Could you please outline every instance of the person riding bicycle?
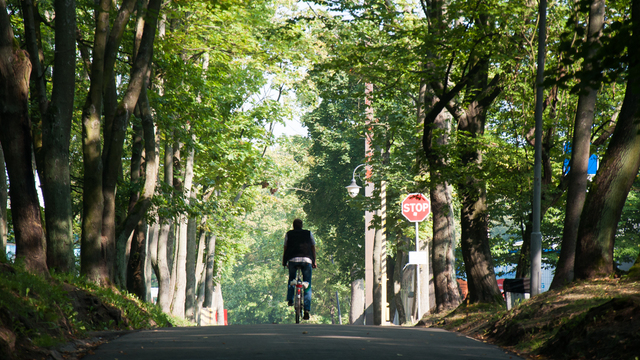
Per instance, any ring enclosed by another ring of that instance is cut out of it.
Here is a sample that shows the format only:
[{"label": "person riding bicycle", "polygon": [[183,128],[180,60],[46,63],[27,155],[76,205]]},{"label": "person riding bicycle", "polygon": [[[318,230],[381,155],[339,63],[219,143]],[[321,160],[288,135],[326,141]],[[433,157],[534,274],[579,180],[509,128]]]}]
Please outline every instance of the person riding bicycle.
[{"label": "person riding bicycle", "polygon": [[311,288],[312,268],[317,268],[316,259],[315,240],[311,231],[302,229],[303,223],[301,219],[295,219],[293,222],[293,230],[288,231],[285,235],[284,247],[282,265],[289,268],[289,275],[287,297],[288,305],[293,307],[293,300],[295,287],[290,283],[295,279],[297,266],[302,269],[303,281],[308,283],[309,285],[304,294],[304,312],[303,319],[308,321],[312,294]]}]

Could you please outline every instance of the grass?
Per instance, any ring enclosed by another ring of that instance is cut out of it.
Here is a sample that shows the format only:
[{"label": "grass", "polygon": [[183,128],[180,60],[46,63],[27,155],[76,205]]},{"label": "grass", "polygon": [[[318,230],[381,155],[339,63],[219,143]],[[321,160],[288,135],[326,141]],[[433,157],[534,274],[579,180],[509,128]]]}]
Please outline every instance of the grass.
[{"label": "grass", "polygon": [[602,279],[594,281],[574,283],[557,291],[549,291],[522,303],[508,312],[505,306],[498,304],[470,305],[464,304],[448,314],[438,314],[421,319],[428,326],[433,326],[463,333],[474,338],[501,346],[523,357],[539,359],[634,359],[640,351],[640,344],[637,340],[640,335],[640,283],[623,279]]},{"label": "grass", "polygon": [[180,325],[190,325],[186,321],[173,318],[163,313],[158,306],[141,301],[134,296],[113,288],[100,287],[82,278],[55,273],[50,280],[23,271],[20,267],[0,263],[0,359],[37,358],[44,348],[51,348],[75,339],[88,337],[91,332],[100,331],[133,330]]}]

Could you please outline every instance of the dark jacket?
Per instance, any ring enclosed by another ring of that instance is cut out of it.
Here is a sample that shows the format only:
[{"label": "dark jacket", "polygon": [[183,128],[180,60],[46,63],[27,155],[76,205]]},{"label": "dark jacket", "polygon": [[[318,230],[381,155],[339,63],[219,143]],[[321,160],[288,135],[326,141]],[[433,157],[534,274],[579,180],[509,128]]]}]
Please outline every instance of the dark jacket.
[{"label": "dark jacket", "polygon": [[315,257],[313,249],[314,245],[311,239],[311,231],[299,229],[301,230],[291,230],[287,232],[287,240],[286,249],[283,256],[283,265],[285,266],[290,259],[297,257],[307,257],[311,259],[314,265],[315,263]]}]

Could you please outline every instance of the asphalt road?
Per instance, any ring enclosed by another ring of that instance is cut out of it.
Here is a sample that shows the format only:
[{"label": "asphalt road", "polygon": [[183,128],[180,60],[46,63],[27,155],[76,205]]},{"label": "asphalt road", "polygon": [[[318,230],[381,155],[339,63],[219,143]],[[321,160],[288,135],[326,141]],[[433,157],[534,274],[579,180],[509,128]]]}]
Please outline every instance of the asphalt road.
[{"label": "asphalt road", "polygon": [[326,359],[355,359],[359,360],[390,359],[452,360],[487,359],[495,360],[520,358],[501,349],[457,334],[438,329],[398,327],[350,326],[330,325],[233,325],[222,326],[156,329],[128,334],[98,347],[93,354],[85,356],[82,360],[152,360],[175,359],[187,360],[206,359],[246,359],[277,360],[294,358],[307,360]]}]

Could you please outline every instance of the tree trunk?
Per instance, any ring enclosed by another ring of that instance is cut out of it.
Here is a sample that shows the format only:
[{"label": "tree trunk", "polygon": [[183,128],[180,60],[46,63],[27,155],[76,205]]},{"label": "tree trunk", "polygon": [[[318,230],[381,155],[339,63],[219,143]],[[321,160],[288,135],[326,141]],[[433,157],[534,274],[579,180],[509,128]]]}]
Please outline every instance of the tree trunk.
[{"label": "tree trunk", "polygon": [[205,274],[206,272],[205,289],[204,300],[203,307],[207,308],[211,308],[213,303],[214,283],[214,265],[215,255],[216,235],[210,234],[208,238],[207,245],[207,256]]},{"label": "tree trunk", "polygon": [[173,296],[173,292],[171,286],[171,274],[168,260],[168,256],[174,257],[172,251],[169,256],[169,250],[167,246],[169,235],[172,227],[170,219],[160,219],[160,220],[160,232],[158,238],[158,248],[157,252],[158,262],[158,269],[157,274],[159,286],[158,295],[158,303],[163,312],[170,313],[171,305],[171,301]]},{"label": "tree trunk", "polygon": [[[173,252],[169,252],[168,241],[172,226],[172,222],[170,217],[166,218],[160,217],[158,221],[159,225],[159,231],[157,249],[157,266],[156,275],[159,283],[158,298],[158,302],[163,312],[170,313],[171,301],[173,294],[171,284],[171,274],[170,270],[171,266],[168,259],[169,256],[173,257]],[[173,147],[168,143],[166,143],[164,153],[164,181],[168,187],[173,187]]]},{"label": "tree trunk", "polygon": [[145,253],[147,238],[147,225],[144,219],[141,219],[138,226],[133,233],[133,238],[131,242],[131,250],[128,262],[127,277],[126,282],[128,291],[136,295],[140,299],[144,301],[146,297],[146,286],[144,277]]},{"label": "tree trunk", "polygon": [[187,250],[187,220],[186,215],[180,215],[178,223],[179,231],[176,241],[177,254],[174,267],[176,274],[175,291],[172,303],[172,315],[184,318],[185,316],[186,288],[187,275],[186,272]]},{"label": "tree trunk", "polygon": [[[472,144],[461,143],[461,152],[462,162],[468,169],[467,174],[462,176],[462,180],[459,184],[459,193],[461,200],[461,245],[467,278],[469,293],[468,298],[471,303],[481,302],[486,303],[503,301],[497,284],[488,236],[488,216],[486,200],[486,182],[477,175],[481,173],[482,163],[482,152]],[[488,69],[485,64],[473,82],[475,86],[471,87],[473,95],[473,99],[458,122],[459,138],[461,142],[465,141],[463,133],[468,135],[470,140],[483,135],[485,130],[486,110],[502,89],[496,87],[492,90],[488,81]],[[490,83],[496,83],[497,75]]]},{"label": "tree trunk", "polygon": [[[382,303],[382,272],[383,270],[381,264],[383,233],[384,230],[377,227],[375,230],[373,253],[373,280],[374,278],[373,287],[373,325],[380,325],[382,322],[382,307],[384,306]],[[375,211],[376,216],[380,216],[380,211]]]},{"label": "tree trunk", "polygon": [[[404,306],[402,295],[402,286],[403,270],[406,263],[405,258],[405,252],[400,249],[399,245],[396,254],[396,262],[394,268],[393,282],[394,302],[394,308],[398,315],[398,320],[400,326],[406,322],[406,310]],[[390,317],[394,317],[393,312]],[[401,239],[405,239],[404,235]]]},{"label": "tree trunk", "polygon": [[107,250],[102,238],[102,214],[104,206],[104,201],[102,191],[102,172],[103,168],[101,152],[101,141],[100,132],[101,128],[102,94],[104,79],[104,61],[109,25],[109,13],[111,1],[107,0],[101,0],[95,9],[96,26],[92,56],[90,89],[83,109],[82,120],[83,163],[84,167],[83,184],[83,210],[81,244],[81,272],[90,281],[103,284],[111,282],[110,271],[106,262]]},{"label": "tree trunk", "polygon": [[[178,252],[178,246],[176,233],[180,225],[180,216],[178,215],[174,221],[172,221],[171,227],[168,233],[167,244],[168,254],[169,260],[168,265],[170,269],[170,297],[171,309],[176,291],[177,278]],[[172,171],[173,197],[174,197],[182,193],[182,181],[178,175],[181,173],[181,144],[177,140],[173,145]],[[173,205],[176,203],[175,199],[171,201]]]},{"label": "tree trunk", "polygon": [[36,190],[32,162],[31,124],[28,114],[29,78],[31,70],[31,65],[27,53],[17,47],[7,12],[5,0],[0,0],[0,130],[0,143],[3,148],[10,186],[13,227],[16,239],[16,257],[24,262],[25,268],[29,272],[48,275],[46,260],[44,233],[42,227],[39,203]]},{"label": "tree trunk", "polygon": [[[146,85],[141,90],[138,104],[142,121],[142,133],[144,136],[144,149],[143,153],[145,157],[143,169],[144,169],[144,184],[139,194],[134,196],[130,199],[130,209],[128,214],[121,227],[118,237],[118,243],[125,243],[134,228],[134,224],[143,220],[146,213],[151,204],[151,200],[154,194],[157,181],[159,165],[158,158],[158,140],[146,92]],[[140,162],[136,160],[132,157],[132,183],[140,183],[135,180],[136,174],[135,168],[140,169]]]},{"label": "tree trunk", "polygon": [[74,106],[76,50],[75,36],[76,26],[75,0],[65,1],[57,0],[55,4],[56,21],[55,42],[55,52],[53,74],[53,89],[51,97],[51,104],[48,108],[48,112],[43,117],[43,145],[46,150],[43,154],[44,175],[43,188],[47,241],[47,262],[50,269],[54,269],[59,272],[73,272],[75,268],[74,248],[72,222],[72,209],[69,162],[69,152],[71,128]]},{"label": "tree trunk", "polygon": [[449,120],[445,113],[441,112],[437,115],[429,128],[429,147],[425,149],[429,163],[429,168],[431,180],[430,192],[431,208],[433,219],[433,245],[431,249],[431,254],[434,277],[434,288],[436,308],[437,313],[457,307],[461,301],[455,274],[455,230],[453,221],[451,187],[446,180],[442,178],[441,172],[448,164],[442,151],[449,143],[449,135],[450,129]]},{"label": "tree trunk", "polygon": [[430,192],[431,204],[433,215],[433,235],[432,260],[434,275],[434,283],[436,306],[436,312],[440,312],[456,308],[461,302],[461,300],[455,273],[455,237],[454,230],[453,215],[450,211],[451,197],[451,186],[446,182],[435,184]]},{"label": "tree trunk", "polygon": [[[203,216],[199,223],[199,231],[197,252],[196,269],[196,279],[200,279],[204,271],[205,265],[204,260],[204,256],[206,249],[207,235],[205,230],[207,217]],[[198,288],[200,285],[198,283]]]},{"label": "tree trunk", "polygon": [[[580,219],[586,196],[588,164],[590,156],[591,130],[593,124],[599,81],[589,83],[584,90],[586,94],[580,94],[576,112],[573,140],[571,147],[571,157],[565,219],[564,224],[561,251],[551,288],[556,289],[565,285],[573,280],[575,259],[576,244]],[[584,57],[583,68],[585,72],[592,73],[597,66],[594,65],[599,47],[599,40],[604,26],[605,0],[591,0],[587,36],[587,51]]]},{"label": "tree trunk", "polygon": [[[172,314],[181,317],[185,317],[186,290],[187,288],[187,265],[188,243],[187,231],[188,229],[188,214],[179,215],[179,234],[176,243],[177,248],[176,269],[176,290],[172,304]],[[186,199],[190,198],[193,177],[194,155],[194,149],[190,149],[186,165],[184,187],[184,196]]]},{"label": "tree trunk", "polygon": [[[41,49],[41,36],[39,28],[40,23],[35,21],[33,0],[21,0],[24,29],[25,46],[30,58],[32,67],[32,71],[30,80],[31,84],[31,94],[32,108],[38,111],[31,111],[31,118],[33,150],[35,155],[37,174],[41,184],[45,184],[44,173],[44,152],[42,151],[43,145],[43,120],[46,116],[49,104],[47,96],[46,84],[42,64],[44,60],[44,55]],[[72,35],[71,41],[76,41]]]},{"label": "tree trunk", "polygon": [[[138,200],[140,196],[140,183],[142,179],[143,165],[144,167],[143,156],[143,151],[144,147],[143,138],[143,129],[137,122],[132,125],[133,130],[131,142],[130,181],[130,189],[128,210],[128,214],[130,214],[135,204]],[[127,267],[126,270],[126,287],[129,292],[141,296],[138,292],[140,284],[142,272],[140,265],[141,258],[140,253],[142,242],[140,236],[142,222],[139,222],[133,234],[130,244],[126,250]]]},{"label": "tree trunk", "polygon": [[364,299],[365,293],[365,288],[364,279],[357,279],[351,282],[351,304],[349,316],[349,323],[353,325],[364,325],[365,309],[365,303]]},{"label": "tree trunk", "polygon": [[[640,167],[640,117],[639,113],[640,101],[640,90],[636,87],[640,80],[640,47],[629,47],[629,74],[624,101],[617,124],[595,179],[589,190],[580,222],[576,252],[575,271],[575,279],[591,279],[612,274],[614,270],[613,259],[613,249],[617,227],[626,198]],[[630,44],[640,43],[640,0],[632,0],[632,35]]]},{"label": "tree trunk", "polygon": [[[119,234],[116,242],[116,229],[115,198],[117,181],[122,164],[122,156],[124,139],[129,118],[137,104],[142,91],[146,88],[150,71],[151,61],[161,0],[150,0],[146,14],[145,22],[139,50],[136,54],[128,85],[124,95],[117,108],[112,124],[111,133],[108,142],[105,134],[105,151],[103,155],[104,170],[103,175],[103,182],[104,206],[102,234],[110,249],[117,245],[114,261],[114,271],[117,275],[116,279],[120,284],[124,285],[126,269],[126,264],[123,260],[126,249],[126,242],[139,220],[129,218],[125,220],[125,233]],[[119,15],[128,18],[134,6],[129,4],[134,1],[127,0],[122,5]],[[119,41],[111,41],[117,29],[114,29],[108,45],[119,44]],[[145,106],[140,106],[140,111],[145,111]],[[142,211],[137,211],[138,214],[146,212],[146,208]],[[107,51],[107,56],[111,55],[112,51]],[[108,57],[108,65],[113,60]],[[107,69],[113,69],[113,66],[108,66]],[[130,5],[130,9],[122,9]],[[151,117],[150,111],[147,117]]]},{"label": "tree trunk", "polygon": [[216,286],[216,296],[217,300],[216,302],[217,324],[220,325],[225,325],[224,318],[224,303],[222,291],[220,282],[218,282]]},{"label": "tree trunk", "polygon": [[[197,276],[196,278],[197,258],[197,218],[190,216],[188,221],[187,230],[187,239],[186,278],[186,287],[185,310],[185,318],[191,321],[195,321],[196,295],[196,284]],[[190,205],[194,205],[195,199],[195,191],[192,189],[190,199]]]},{"label": "tree trunk", "polygon": [[[207,277],[206,271],[201,271],[198,278],[197,295],[196,316],[196,320],[195,320],[197,324],[201,325],[202,311],[204,303],[206,286],[205,287],[206,279],[206,275]],[[205,241],[200,241],[204,246]]]},{"label": "tree trunk", "polygon": [[8,230],[7,213],[7,204],[8,196],[7,187],[6,170],[4,156],[4,152],[0,143],[0,252],[0,262],[6,260],[6,251]]},{"label": "tree trunk", "polygon": [[199,324],[202,306],[204,302],[204,290],[206,279],[206,273],[204,270],[204,257],[206,242],[206,233],[203,228],[206,224],[206,216],[203,216],[203,218],[200,222],[200,235],[199,235],[195,274],[196,280],[196,300],[194,321]]},{"label": "tree trunk", "polygon": [[[159,285],[160,281],[160,269],[158,261],[158,248],[160,228],[159,219],[157,218],[157,214],[152,214],[154,219],[153,224],[149,229],[148,240],[147,256],[146,256],[148,263],[148,272],[147,275],[149,283],[152,279],[152,276],[154,273]],[[149,296],[149,301],[151,301],[151,296]]]}]

